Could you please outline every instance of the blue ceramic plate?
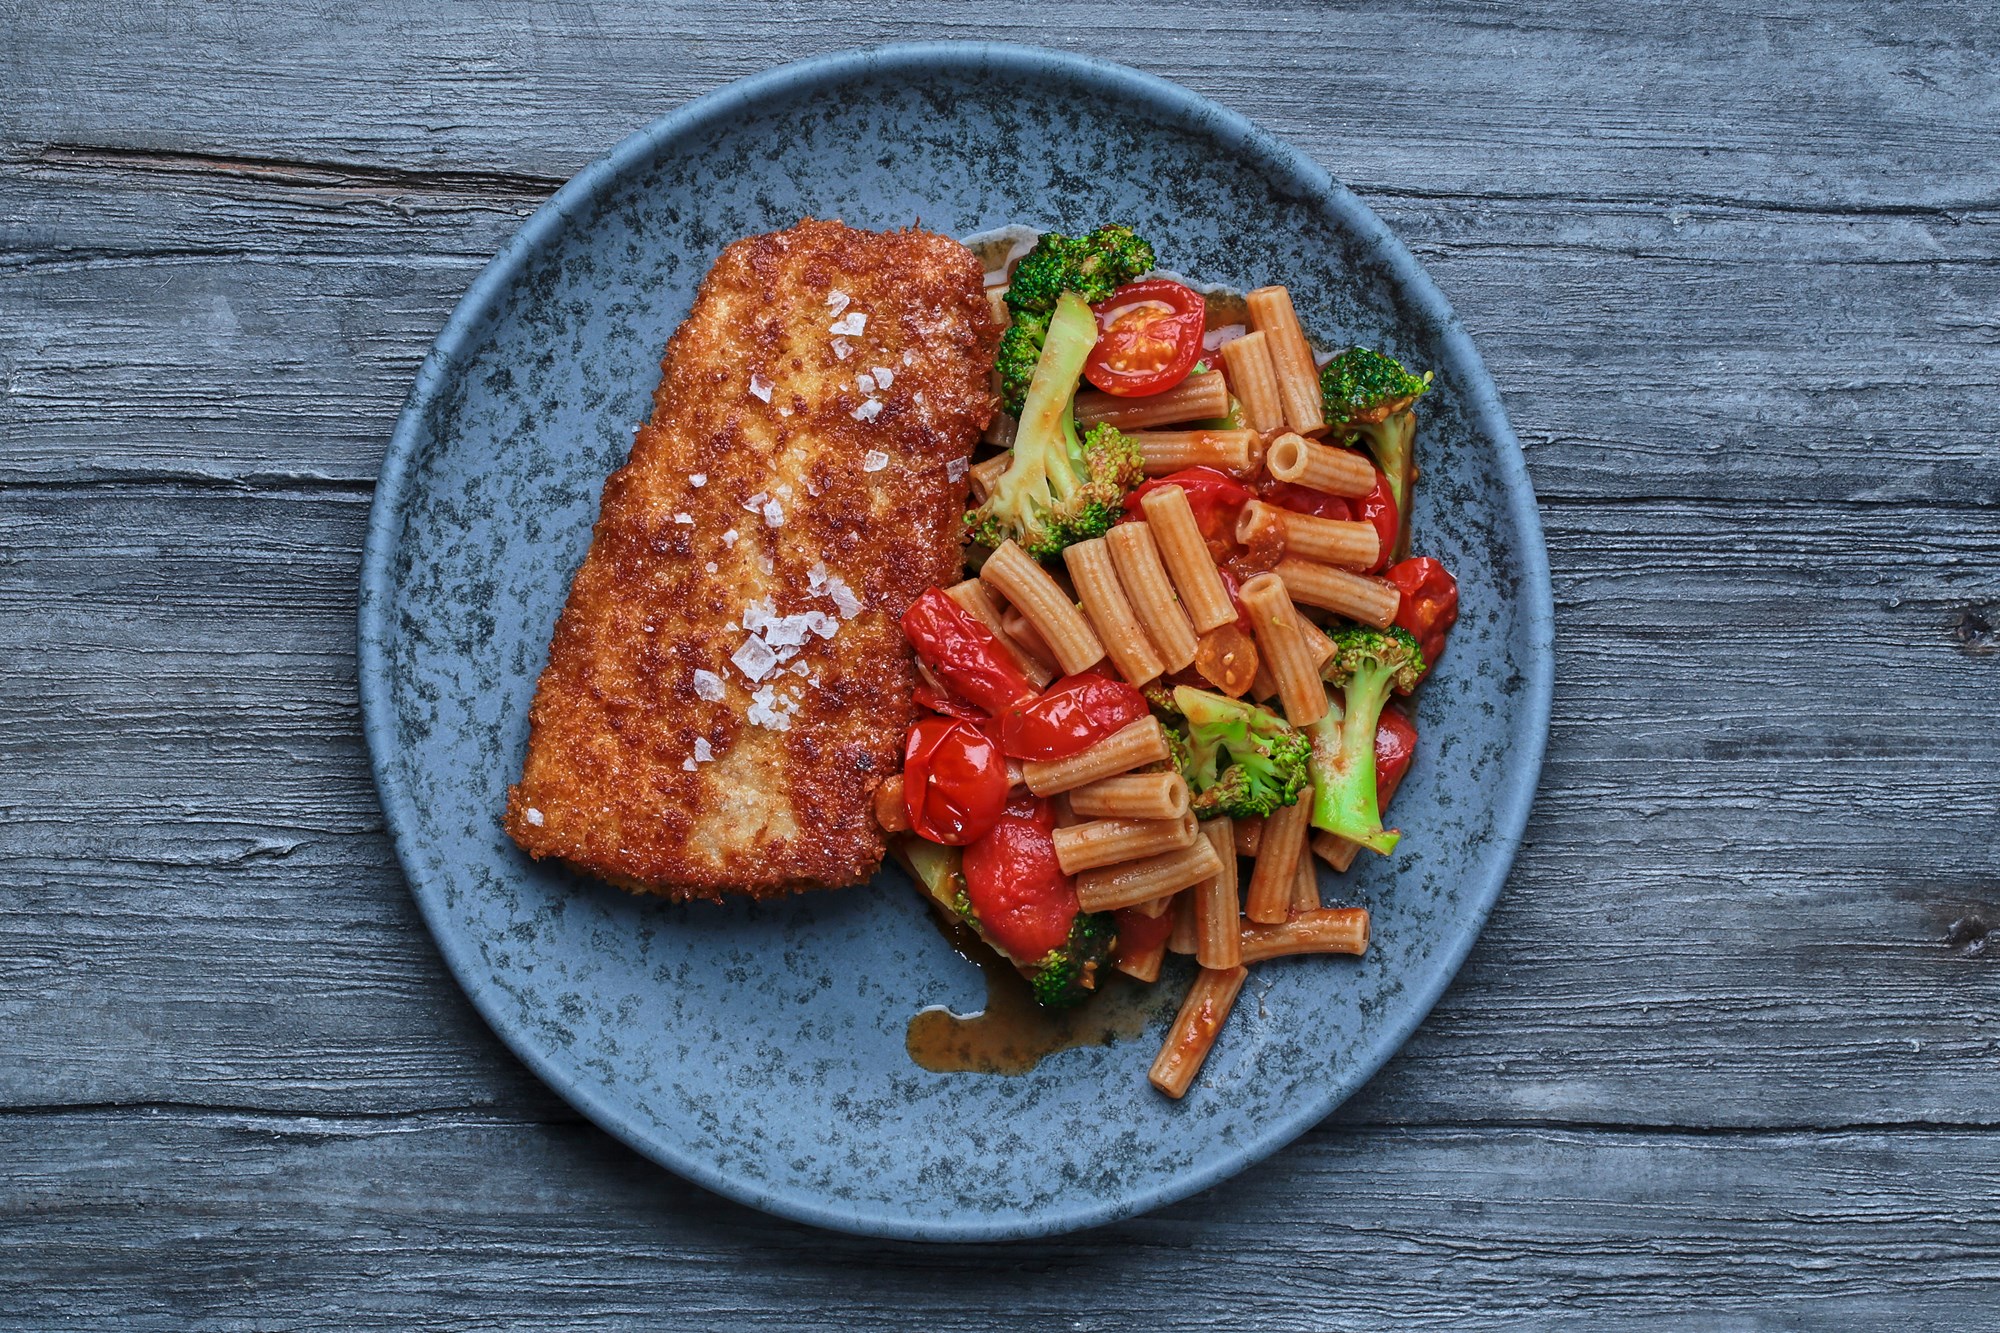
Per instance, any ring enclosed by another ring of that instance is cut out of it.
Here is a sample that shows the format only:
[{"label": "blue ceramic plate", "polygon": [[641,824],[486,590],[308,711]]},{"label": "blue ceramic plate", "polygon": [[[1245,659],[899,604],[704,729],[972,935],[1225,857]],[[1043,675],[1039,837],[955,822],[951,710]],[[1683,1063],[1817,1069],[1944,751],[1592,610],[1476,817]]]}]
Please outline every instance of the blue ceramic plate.
[{"label": "blue ceramic plate", "polygon": [[[1197,1191],[1278,1150],[1341,1103],[1408,1037],[1458,968],[1502,885],[1528,813],[1545,739],[1551,684],[1551,608],[1545,552],[1521,453],[1478,356],[1440,293],[1378,219],[1314,163],[1201,97],[1128,69],[1044,51],[980,44],[895,47],[790,65],[732,85],[657,121],[563,187],[477,279],[425,361],[384,460],[365,554],[360,615],[361,690],[375,773],[402,865],[444,956],[477,1008],[522,1060],[593,1121],[660,1164],[735,1200],[826,1227],[897,1237],[967,1240],[1049,1234],[1127,1216]],[[866,887],[767,904],[662,906],[527,861],[502,834],[498,818],[524,752],[529,702],[570,577],[585,553],[600,489],[648,409],[661,351],[718,250],[736,237],[787,226],[803,215],[968,235],[1014,221],[1067,230],[1123,219],[1154,241],[1164,267],[1240,288],[1285,281],[1311,331],[1327,345],[1364,341],[1438,374],[1423,413],[1417,547],[1443,558],[1462,580],[1464,613],[1450,652],[1420,697],[1421,752],[1394,810],[1406,838],[1393,863],[1372,857],[1326,892],[1373,908],[1374,944],[1365,959],[1288,959],[1257,967],[1217,1048],[1185,1101],[1164,1100],[1145,1081],[1166,1018],[1132,1041],[1060,1052],[1024,1076],[926,1073],[905,1054],[906,1022],[923,1005],[980,1006],[981,974],[945,944],[899,870]]]}]

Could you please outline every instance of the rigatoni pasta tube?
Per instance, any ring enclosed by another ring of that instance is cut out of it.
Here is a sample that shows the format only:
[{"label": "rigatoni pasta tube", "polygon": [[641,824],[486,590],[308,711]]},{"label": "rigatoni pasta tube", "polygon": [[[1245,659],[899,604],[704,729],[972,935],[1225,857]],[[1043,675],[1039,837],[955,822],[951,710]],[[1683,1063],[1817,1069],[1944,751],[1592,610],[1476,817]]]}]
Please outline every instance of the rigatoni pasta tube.
[{"label": "rigatoni pasta tube", "polygon": [[1085,390],[1075,395],[1073,409],[1078,426],[1084,429],[1097,424],[1108,424],[1121,431],[1133,431],[1159,426],[1225,417],[1229,409],[1229,392],[1222,374],[1192,375],[1173,388],[1158,393],[1134,398],[1117,397],[1094,390]]},{"label": "rigatoni pasta tube", "polygon": [[1238,818],[1232,822],[1236,851],[1239,856],[1255,858],[1260,844],[1264,821],[1262,817]]},{"label": "rigatoni pasta tube", "polygon": [[1015,642],[1005,629],[999,608],[983,583],[975,578],[965,580],[945,590],[947,597],[991,632],[1001,648],[1036,688],[1046,688],[1055,678],[1049,666]]},{"label": "rigatoni pasta tube", "polygon": [[1184,778],[1174,771],[1110,777],[1072,790],[1066,799],[1077,814],[1094,818],[1147,819],[1179,819],[1189,811],[1190,794]]},{"label": "rigatoni pasta tube", "polygon": [[1167,914],[1179,899],[1185,896],[1184,892],[1180,894],[1169,894],[1140,903],[1129,909],[1152,919],[1157,919]]},{"label": "rigatoni pasta tube", "polygon": [[1166,672],[1178,672],[1194,662],[1197,646],[1196,633],[1178,602],[1148,521],[1117,523],[1104,538],[1119,581],[1148,638],[1157,651]]},{"label": "rigatoni pasta tube", "polygon": [[1237,864],[1231,820],[1224,818],[1201,822],[1201,833],[1214,849],[1222,867],[1217,874],[1202,881],[1189,891],[1193,895],[1197,959],[1201,967],[1211,969],[1233,968],[1239,964],[1241,924]]},{"label": "rigatoni pasta tube", "polygon": [[1194,898],[1192,891],[1185,891],[1175,896],[1173,902],[1174,920],[1173,927],[1167,939],[1167,949],[1177,955],[1192,956],[1196,951],[1198,940],[1195,927]]},{"label": "rigatoni pasta tube", "polygon": [[1320,906],[1317,875],[1313,857],[1302,853],[1298,859],[1290,908],[1292,915],[1315,910]]},{"label": "rigatoni pasta tube", "polygon": [[1315,953],[1365,954],[1370,938],[1370,920],[1368,910],[1360,908],[1319,908],[1299,915],[1282,924],[1245,926],[1241,934],[1241,959],[1245,965],[1281,956]]},{"label": "rigatoni pasta tube", "polygon": [[1220,871],[1220,862],[1208,840],[1197,836],[1189,846],[1123,864],[1084,871],[1076,877],[1076,891],[1081,911],[1104,911],[1133,906],[1185,889]]},{"label": "rigatoni pasta tube", "polygon": [[1330,636],[1320,627],[1305,617],[1294,604],[1293,613],[1293,623],[1306,647],[1308,655],[1316,672],[1336,653],[1337,649]]},{"label": "rigatoni pasta tube", "polygon": [[1266,434],[1281,429],[1285,423],[1277,376],[1268,347],[1268,335],[1262,332],[1252,332],[1223,345],[1221,350],[1229,384],[1241,406],[1243,420],[1253,429]]},{"label": "rigatoni pasta tube", "polygon": [[1340,835],[1325,831],[1314,833],[1311,843],[1311,850],[1336,870],[1343,872],[1350,869],[1362,848],[1360,844]]},{"label": "rigatoni pasta tube", "polygon": [[1237,614],[1184,491],[1180,486],[1161,486],[1145,494],[1140,501],[1161,558],[1197,633],[1204,633],[1235,620]]},{"label": "rigatoni pasta tube", "polygon": [[1128,437],[1140,450],[1144,471],[1151,476],[1161,476],[1198,466],[1207,466],[1238,475],[1247,475],[1252,469],[1258,442],[1257,432],[1250,430],[1212,430],[1176,432],[1133,432]]},{"label": "rigatoni pasta tube", "polygon": [[1056,663],[1056,656],[1032,625],[1019,611],[1009,607],[1002,614],[1001,619],[1004,632],[1025,651],[1045,664]]},{"label": "rigatoni pasta tube", "polygon": [[1269,668],[1286,718],[1295,726],[1307,726],[1323,716],[1328,708],[1325,688],[1318,675],[1311,648],[1295,622],[1297,613],[1280,579],[1268,573],[1254,577],[1242,585],[1238,596],[1249,613],[1260,653],[1261,664]]},{"label": "rigatoni pasta tube", "polygon": [[1372,569],[1381,555],[1379,535],[1373,523],[1365,520],[1332,520],[1295,512],[1252,499],[1244,505],[1238,517],[1237,538],[1247,545],[1260,527],[1273,522],[1282,530],[1287,555],[1352,569]]},{"label": "rigatoni pasta tube", "polygon": [[1206,1059],[1246,979],[1248,970],[1240,966],[1225,970],[1202,970],[1197,976],[1150,1071],[1148,1080],[1165,1095],[1177,1099],[1183,1096]]},{"label": "rigatoni pasta tube", "polygon": [[1088,621],[1057,583],[1041,566],[1011,539],[988,556],[979,576],[1028,620],[1066,675],[1080,673],[1104,658],[1106,650]]},{"label": "rigatoni pasta tube", "polygon": [[1298,860],[1304,855],[1312,798],[1307,794],[1288,806],[1279,807],[1266,817],[1251,878],[1244,895],[1244,912],[1254,923],[1275,923],[1285,921],[1290,913]]},{"label": "rigatoni pasta tube", "polygon": [[1108,655],[1120,673],[1132,684],[1143,686],[1163,673],[1164,666],[1121,584],[1105,537],[1068,545],[1062,554],[1079,599]]},{"label": "rigatoni pasta tube", "polygon": [[1066,792],[1101,779],[1127,773],[1141,765],[1166,760],[1170,753],[1166,735],[1158,719],[1149,716],[1134,722],[1076,755],[1053,761],[1026,761],[1022,764],[1024,781],[1032,793],[1043,796]]},{"label": "rigatoni pasta tube", "polygon": [[1363,498],[1372,492],[1376,483],[1376,468],[1368,459],[1350,450],[1330,447],[1289,431],[1272,441],[1265,454],[1265,465],[1271,475],[1279,480],[1331,495]]},{"label": "rigatoni pasta tube", "polygon": [[1152,983],[1158,979],[1167,949],[1167,940],[1163,937],[1155,941],[1150,947],[1136,948],[1127,941],[1130,932],[1122,932],[1113,964],[1116,970],[1145,983]]},{"label": "rigatoni pasta tube", "polygon": [[1250,291],[1245,300],[1252,329],[1266,335],[1266,343],[1274,369],[1286,426],[1302,435],[1321,433],[1326,427],[1318,368],[1286,287],[1269,286]]},{"label": "rigatoni pasta tube", "polygon": [[1086,870],[1116,865],[1190,846],[1199,835],[1196,821],[1191,814],[1169,820],[1098,819],[1054,830],[1052,836],[1057,860],[1065,874],[1074,875]]},{"label": "rigatoni pasta tube", "polygon": [[1003,452],[971,466],[968,470],[973,496],[982,503],[989,499],[1000,479],[1011,463],[1011,452]]},{"label": "rigatoni pasta tube", "polygon": [[1385,628],[1393,622],[1401,603],[1401,592],[1387,580],[1289,556],[1273,569],[1295,603],[1314,606],[1377,628]]}]

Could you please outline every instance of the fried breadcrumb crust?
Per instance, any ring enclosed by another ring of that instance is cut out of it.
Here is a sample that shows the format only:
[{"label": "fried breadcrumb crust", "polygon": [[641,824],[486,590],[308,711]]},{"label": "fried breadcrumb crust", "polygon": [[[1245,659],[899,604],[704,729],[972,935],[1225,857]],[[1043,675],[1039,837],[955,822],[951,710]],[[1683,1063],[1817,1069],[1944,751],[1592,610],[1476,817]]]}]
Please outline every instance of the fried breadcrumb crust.
[{"label": "fried breadcrumb crust", "polygon": [[[722,252],[666,350],[650,421],[638,431],[629,462],[607,480],[589,554],[575,578],[533,701],[524,776],[509,794],[504,827],[521,847],[632,889],[687,900],[738,891],[759,897],[866,881],[886,849],[870,807],[875,788],[900,767],[900,744],[913,715],[914,667],[897,619],[923,590],[959,577],[964,463],[995,410],[987,379],[997,338],[976,257],[952,239],[916,230],[874,233],[809,219],[788,230],[740,240]],[[745,608],[765,598],[779,617],[822,610],[839,627],[829,640],[817,632],[755,684],[730,659],[746,643]],[[697,692],[697,671],[721,678],[720,699]],[[835,580],[851,588],[860,610],[829,592]]]}]

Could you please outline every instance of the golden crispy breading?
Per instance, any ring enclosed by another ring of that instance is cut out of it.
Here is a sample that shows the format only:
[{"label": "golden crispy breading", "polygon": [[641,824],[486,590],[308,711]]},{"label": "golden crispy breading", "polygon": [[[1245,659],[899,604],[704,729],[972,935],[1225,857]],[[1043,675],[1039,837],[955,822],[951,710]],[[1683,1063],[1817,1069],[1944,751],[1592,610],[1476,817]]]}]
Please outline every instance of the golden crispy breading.
[{"label": "golden crispy breading", "polygon": [[760,896],[868,880],[885,852],[870,806],[873,790],[900,767],[901,740],[912,717],[913,663],[897,619],[920,592],[958,578],[965,461],[995,409],[987,381],[996,338],[976,258],[952,239],[918,231],[874,233],[809,219],[789,230],[740,240],[723,251],[666,351],[650,422],[638,431],[629,463],[607,480],[589,554],[575,578],[535,695],[524,777],[510,792],[505,828],[521,847],[628,887],[685,899],[741,891]]}]

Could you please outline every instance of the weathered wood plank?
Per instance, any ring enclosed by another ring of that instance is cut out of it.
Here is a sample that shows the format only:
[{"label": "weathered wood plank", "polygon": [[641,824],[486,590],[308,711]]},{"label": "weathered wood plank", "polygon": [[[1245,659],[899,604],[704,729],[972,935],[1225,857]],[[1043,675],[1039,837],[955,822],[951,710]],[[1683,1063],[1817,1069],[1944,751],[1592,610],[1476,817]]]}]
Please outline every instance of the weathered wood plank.
[{"label": "weathered wood plank", "polygon": [[2000,86],[1984,35],[1996,28],[1992,5],[1751,4],[1722,0],[1647,14],[1601,1],[1542,16],[1463,1],[1365,6],[1330,21],[1285,4],[1176,6],[1165,22],[1157,6],[1050,5],[1017,15],[984,4],[893,1],[876,6],[600,3],[578,10],[499,0],[410,23],[398,5],[375,0],[338,9],[96,5],[85,23],[64,7],[12,5],[0,79],[10,90],[8,139],[387,165],[414,170],[470,168],[564,179],[621,133],[725,81],[809,54],[914,38],[1001,39],[1050,45],[1135,64],[1190,86],[1294,139],[1355,185],[1462,194],[1738,199],[1867,207],[1955,208],[2000,198],[2000,166],[1985,146],[2000,118]]},{"label": "weathered wood plank", "polygon": [[[2000,1123],[1988,1077],[2000,1045],[2000,933],[1983,953],[1972,946],[2000,927],[2000,794],[1988,779],[2000,757],[2000,657],[1963,637],[1968,609],[2000,623],[2000,514],[1963,509],[1925,527],[1900,508],[1661,504],[1549,509],[1561,628],[1555,730],[1528,847],[1467,971],[1405,1055],[1362,1096],[1357,1113],[1381,1121],[1520,1119],[1662,1124]],[[165,1101],[338,1112],[466,1105],[550,1105],[485,1034],[437,963],[387,851],[355,724],[351,624],[363,496],[87,488],[16,491],[0,499],[0,669],[24,686],[0,696],[0,753],[12,773],[0,833],[1,1105]]]},{"label": "weathered wood plank", "polygon": [[217,1115],[88,1113],[0,1118],[0,1154],[12,1165],[0,1187],[0,1317],[27,1327],[73,1323],[134,1329],[650,1327],[969,1330],[1050,1325],[1084,1329],[1213,1327],[1221,1310],[1230,1329],[1493,1328],[1972,1328],[2000,1296],[2000,1135],[1964,1132],[1708,1135],[1582,1133],[1550,1128],[1377,1130],[1327,1125],[1270,1164],[1152,1216],[1067,1238],[994,1247],[923,1247],[834,1236],[763,1217],[683,1185],[585,1127],[528,1125],[470,1116],[324,1120]]},{"label": "weathered wood plank", "polygon": [[[1386,199],[1385,213],[1457,303],[1505,394],[1545,497],[1668,496],[2000,501],[2000,464],[1985,417],[1967,404],[2000,391],[1992,345],[2000,333],[2000,209],[1954,219],[1788,214],[1703,206]],[[223,170],[208,162],[139,171],[123,160],[61,158],[0,167],[0,357],[9,386],[0,400],[0,480],[183,478],[204,480],[371,479],[417,363],[474,273],[539,198],[446,179],[429,188],[361,173]]]}]

